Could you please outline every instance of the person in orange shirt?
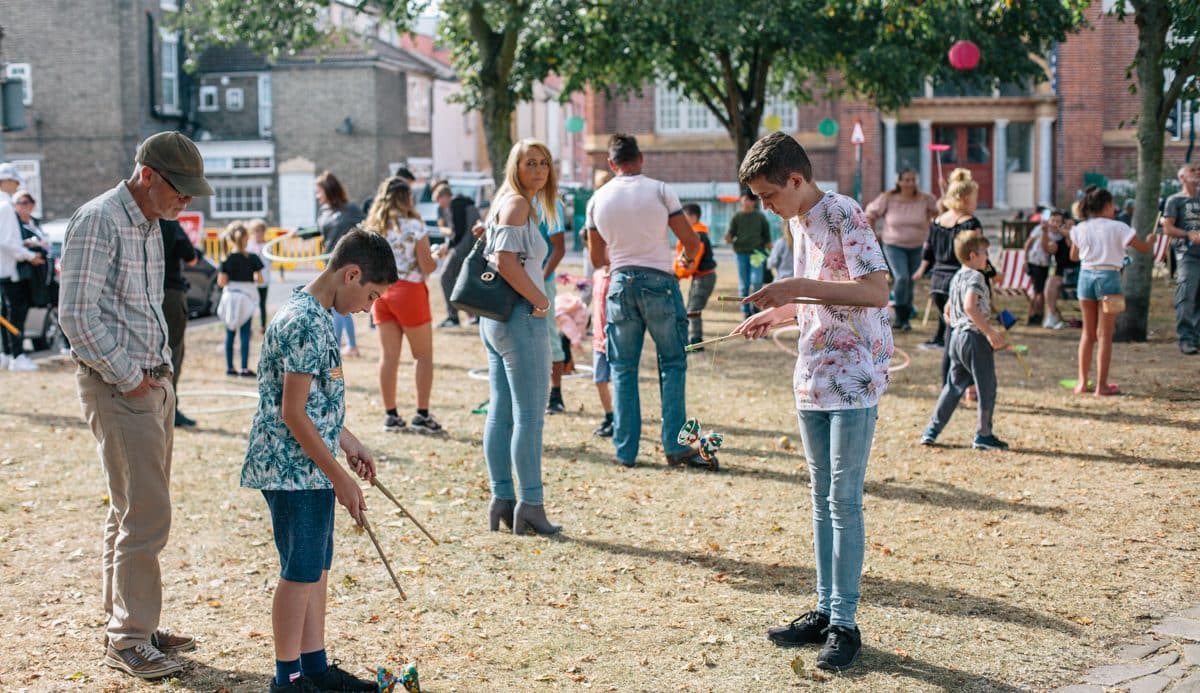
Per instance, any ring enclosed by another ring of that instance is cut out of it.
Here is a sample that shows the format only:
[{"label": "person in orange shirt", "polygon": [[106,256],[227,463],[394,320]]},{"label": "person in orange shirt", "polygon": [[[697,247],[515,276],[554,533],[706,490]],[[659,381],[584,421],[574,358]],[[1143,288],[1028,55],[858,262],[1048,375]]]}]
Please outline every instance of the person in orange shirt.
[{"label": "person in orange shirt", "polygon": [[693,344],[703,341],[702,313],[714,289],[717,277],[716,272],[716,263],[709,235],[709,227],[700,221],[701,209],[698,204],[689,203],[682,206],[685,218],[701,241],[701,250],[697,257],[689,264],[682,263],[681,258],[683,251],[682,243],[677,241],[674,266],[676,276],[681,280],[691,277],[691,282],[686,306],[689,323],[689,342]]}]

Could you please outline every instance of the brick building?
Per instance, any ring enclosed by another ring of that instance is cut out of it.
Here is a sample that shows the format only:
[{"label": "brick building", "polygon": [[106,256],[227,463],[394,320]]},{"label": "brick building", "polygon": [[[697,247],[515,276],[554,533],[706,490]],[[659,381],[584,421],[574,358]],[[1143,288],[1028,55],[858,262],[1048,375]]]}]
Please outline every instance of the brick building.
[{"label": "brick building", "polygon": [[[763,115],[778,117],[782,129],[792,134],[806,147],[813,161],[815,176],[824,188],[852,192],[856,161],[850,133],[858,121],[865,137],[862,161],[862,195],[865,202],[893,184],[900,169],[918,170],[921,190],[937,191],[937,162],[929,144],[947,144],[951,149],[940,154],[944,176],[954,167],[967,167],[980,184],[980,208],[1030,211],[1037,204],[1067,205],[1084,185],[1085,174],[1101,174],[1116,187],[1136,173],[1136,126],[1131,122],[1138,110],[1137,98],[1129,93],[1124,73],[1136,50],[1136,28],[1132,21],[1120,22],[1108,13],[1113,0],[1097,0],[1086,14],[1091,28],[1070,36],[1046,57],[1047,81],[1036,85],[1004,84],[983,92],[954,85],[922,85],[909,105],[894,112],[882,112],[863,102],[844,99],[799,105],[777,98],[769,99]],[[736,155],[730,138],[708,111],[664,84],[648,85],[638,97],[609,100],[599,93],[588,93],[585,108],[589,128],[585,146],[594,168],[605,169],[605,143],[612,133],[622,131],[636,135],[646,153],[648,174],[673,182],[680,196],[707,203],[716,221],[726,206],[712,202],[720,195],[736,194]],[[1168,139],[1165,157],[1170,169],[1184,158],[1186,131],[1182,138]],[[830,117],[841,126],[834,137],[819,134],[818,123]]]}]

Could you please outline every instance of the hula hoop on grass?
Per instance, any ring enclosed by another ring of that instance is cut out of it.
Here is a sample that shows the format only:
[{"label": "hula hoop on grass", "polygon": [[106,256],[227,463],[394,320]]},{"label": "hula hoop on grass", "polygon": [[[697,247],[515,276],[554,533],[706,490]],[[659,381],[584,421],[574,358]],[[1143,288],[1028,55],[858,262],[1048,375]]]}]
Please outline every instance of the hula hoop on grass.
[{"label": "hula hoop on grass", "polygon": [[[591,366],[576,364],[574,373],[562,375],[563,380],[589,377],[593,374],[593,370]],[[476,380],[489,381],[487,367],[469,369],[467,373],[468,378]]]},{"label": "hula hoop on grass", "polygon": [[260,253],[262,257],[274,263],[288,264],[289,263],[320,262],[329,260],[332,256],[332,252],[328,252],[315,255],[289,257],[285,257],[274,254],[272,250],[276,245],[286,239],[293,238],[289,235],[282,235],[265,243],[262,247]]},{"label": "hula hoop on grass", "polygon": [[[772,334],[772,341],[780,350],[793,356],[798,356],[798,352],[794,349],[783,344],[779,338],[781,334],[799,331],[799,327],[795,325],[788,325],[775,330]],[[893,357],[898,356],[902,359],[900,365],[893,365],[889,367],[888,372],[892,373],[900,371],[910,366],[911,362],[911,357],[903,350],[895,345]]]},{"label": "hula hoop on grass", "polygon": [[259,396],[256,391],[233,390],[209,390],[207,391],[186,392],[185,397],[189,400],[197,398],[240,398],[253,399],[254,403],[247,403],[225,407],[221,407],[202,409],[189,409],[194,414],[212,414],[257,409]]}]

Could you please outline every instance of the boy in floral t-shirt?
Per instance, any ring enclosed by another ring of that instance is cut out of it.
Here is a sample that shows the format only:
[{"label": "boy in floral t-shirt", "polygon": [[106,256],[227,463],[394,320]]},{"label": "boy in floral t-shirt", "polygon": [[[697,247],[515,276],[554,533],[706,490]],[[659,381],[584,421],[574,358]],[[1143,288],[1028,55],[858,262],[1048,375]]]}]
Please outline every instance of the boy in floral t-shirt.
[{"label": "boy in floral t-shirt", "polygon": [[[879,243],[859,204],[844,195],[821,192],[814,183],[811,164],[804,149],[790,136],[778,131],[761,139],[750,149],[739,170],[739,180],[761,198],[764,207],[789,221],[794,239],[794,278],[776,281],[744,299],[765,310],[743,322],[734,332],[750,338],[761,337],[781,321],[796,320],[800,333],[793,385],[803,444],[811,475],[817,607],[785,626],[768,629],[768,638],[781,647],[825,643],[817,658],[817,667],[840,672],[852,666],[861,649],[861,635],[855,620],[865,541],[862,506],[863,483],[877,416],[876,406],[888,382],[888,370],[893,348],[888,312],[887,267]],[[793,302],[802,297],[820,304]]]},{"label": "boy in floral t-shirt", "polygon": [[261,490],[269,508],[281,569],[271,611],[276,664],[270,691],[342,690],[375,691],[376,681],[358,678],[327,661],[324,642],[325,599],[333,548],[334,501],[343,504],[360,527],[366,506],[361,488],[335,458],[340,446],[353,470],[365,481],[374,478],[375,466],[371,455],[344,425],[345,409],[341,356],[333,328],[331,308],[344,315],[366,311],[397,279],[397,269],[388,242],[383,236],[356,229],[341,237],[325,270],[309,284],[294,292],[267,328],[258,369],[260,401],[250,433],[240,486]]}]

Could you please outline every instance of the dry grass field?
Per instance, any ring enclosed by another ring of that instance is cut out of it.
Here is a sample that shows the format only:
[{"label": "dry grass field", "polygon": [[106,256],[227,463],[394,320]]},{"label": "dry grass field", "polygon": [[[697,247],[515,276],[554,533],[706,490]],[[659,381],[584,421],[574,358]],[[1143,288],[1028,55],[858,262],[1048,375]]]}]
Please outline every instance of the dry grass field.
[{"label": "dry grass field", "polygon": [[[1064,684],[1162,615],[1200,603],[1197,575],[1200,513],[1200,358],[1182,357],[1172,341],[1168,285],[1156,279],[1153,336],[1149,344],[1117,345],[1113,372],[1125,395],[1111,398],[1078,397],[1057,385],[1072,376],[1078,331],[1017,327],[1016,342],[1027,344],[1034,375],[1028,379],[1011,356],[1000,357],[996,432],[1014,447],[1004,454],[972,451],[974,409],[960,410],[932,451],[917,443],[936,396],[940,353],[917,350],[928,329],[897,337],[912,365],[897,372],[883,401],[866,484],[867,553],[860,611],[865,654],[852,672],[830,677],[814,670],[816,649],[780,650],[765,641],[765,630],[812,608],[813,592],[809,492],[789,385],[793,359],[769,340],[721,345],[689,361],[688,412],[725,436],[721,473],[668,469],[658,448],[657,397],[651,350],[643,363],[645,430],[637,469],[613,468],[610,442],[590,436],[600,411],[589,378],[565,382],[566,413],[547,420],[544,463],[548,513],[566,527],[560,539],[521,537],[486,531],[487,477],[480,450],[483,417],[469,411],[487,398],[487,384],[466,374],[486,364],[477,334],[465,328],[438,332],[434,410],[450,434],[440,438],[384,433],[375,372],[378,342],[361,315],[358,326],[364,357],[346,360],[348,426],[379,454],[380,476],[443,543],[435,548],[376,491],[368,490],[369,514],[410,598],[401,603],[367,537],[355,534],[340,508],[328,620],[329,652],[351,670],[417,661],[426,691],[995,691],[1042,690]],[[180,401],[201,426],[176,433],[173,480],[174,526],[164,555],[165,625],[199,637],[184,676],[158,684],[143,684],[102,666],[99,545],[106,498],[93,438],[82,422],[71,368],[63,362],[33,374],[0,374],[0,690],[264,690],[273,665],[269,612],[277,565],[264,501],[237,484],[251,415],[249,399],[212,393],[253,391],[252,383],[223,376],[222,328],[214,324],[191,329]],[[706,333],[719,335],[736,325],[736,310],[713,302],[707,314]],[[412,415],[412,363],[406,356],[400,371],[402,413]],[[721,268],[721,290],[732,293],[734,270]]]}]

